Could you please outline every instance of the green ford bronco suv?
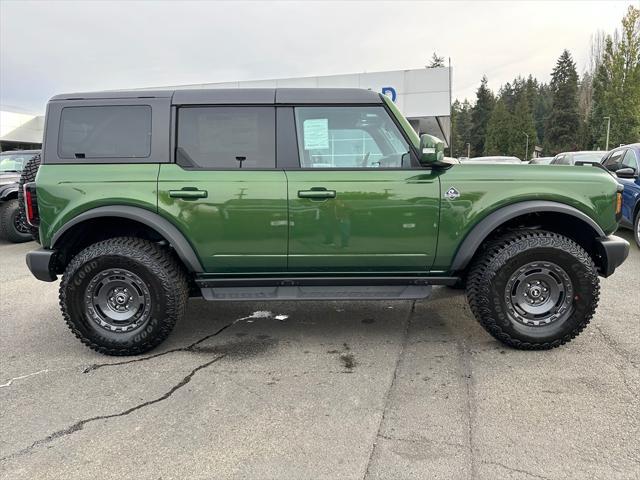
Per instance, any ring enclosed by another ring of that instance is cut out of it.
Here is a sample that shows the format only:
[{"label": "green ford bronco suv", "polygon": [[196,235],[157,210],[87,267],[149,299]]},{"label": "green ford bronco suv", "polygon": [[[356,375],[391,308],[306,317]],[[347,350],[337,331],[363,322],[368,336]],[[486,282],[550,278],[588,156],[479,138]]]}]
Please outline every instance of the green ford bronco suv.
[{"label": "green ford bronco suv", "polygon": [[163,342],[184,312],[188,296],[201,296],[208,300],[418,299],[428,297],[433,285],[465,286],[470,308],[483,327],[498,340],[520,349],[549,349],[569,341],[583,330],[595,312],[599,296],[599,276],[610,276],[628,255],[629,243],[612,235],[620,217],[620,194],[616,180],[602,168],[516,165],[450,165],[443,161],[443,143],[428,135],[418,136],[387,96],[358,89],[223,89],[210,90],[140,91],[58,95],[48,103],[42,161],[34,181],[23,186],[28,222],[38,228],[42,248],[27,254],[27,264],[37,279],[52,282],[61,274],[60,303],[64,319],[77,337],[89,347],[111,356],[143,353]]}]

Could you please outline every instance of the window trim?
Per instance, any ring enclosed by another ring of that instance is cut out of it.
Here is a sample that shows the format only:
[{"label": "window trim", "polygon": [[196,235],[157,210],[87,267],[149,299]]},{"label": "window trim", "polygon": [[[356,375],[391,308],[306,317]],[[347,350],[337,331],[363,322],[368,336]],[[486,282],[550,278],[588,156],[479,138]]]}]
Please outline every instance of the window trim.
[{"label": "window trim", "polygon": [[[175,164],[186,171],[226,171],[230,172],[239,171],[270,171],[281,170],[278,166],[278,133],[277,110],[275,104],[263,104],[188,104],[172,105],[171,112],[171,126],[170,145],[171,163]],[[248,168],[208,167],[186,165],[180,162],[178,158],[177,151],[179,147],[178,141],[179,121],[179,113],[182,108],[264,108],[270,108],[273,112],[274,140],[274,167]]]},{"label": "window trim", "polygon": [[[94,163],[92,160],[98,160],[95,163],[103,163],[99,160],[110,159],[147,159],[151,157],[153,149],[153,109],[151,105],[147,104],[124,104],[110,105],[106,104],[104,105],[67,105],[61,108],[60,113],[56,148],[57,158],[67,161],[70,160],[89,160],[85,163]],[[146,156],[106,156],[76,157],[63,156],[60,150],[64,128],[63,127],[63,117],[65,110],[83,108],[117,108],[120,107],[144,107],[148,112],[150,137],[149,142],[148,152]]]},{"label": "window trim", "polygon": [[[294,170],[315,171],[395,171],[420,170],[431,170],[433,166],[424,166],[419,163],[413,144],[385,102],[373,104],[368,103],[358,104],[347,104],[343,103],[327,104],[293,104],[287,106],[292,107],[293,115],[294,136],[296,144],[297,156],[297,166]],[[409,165],[404,167],[378,168],[346,167],[339,167],[335,168],[331,167],[316,168],[310,167],[302,167],[300,159],[298,127],[295,112],[296,108],[314,108],[312,107],[326,108],[339,107],[362,108],[374,107],[379,108],[383,108],[387,115],[398,131],[400,135],[406,143],[409,149],[410,159]]]}]

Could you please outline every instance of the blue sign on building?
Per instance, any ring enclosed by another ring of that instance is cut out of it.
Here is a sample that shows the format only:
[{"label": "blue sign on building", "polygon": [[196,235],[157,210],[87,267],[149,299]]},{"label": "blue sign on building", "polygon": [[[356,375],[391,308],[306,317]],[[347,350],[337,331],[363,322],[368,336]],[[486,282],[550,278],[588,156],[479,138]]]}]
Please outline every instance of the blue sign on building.
[{"label": "blue sign on building", "polygon": [[397,94],[395,88],[391,87],[383,87],[382,90],[382,94],[391,98],[392,101],[395,102],[397,97]]}]

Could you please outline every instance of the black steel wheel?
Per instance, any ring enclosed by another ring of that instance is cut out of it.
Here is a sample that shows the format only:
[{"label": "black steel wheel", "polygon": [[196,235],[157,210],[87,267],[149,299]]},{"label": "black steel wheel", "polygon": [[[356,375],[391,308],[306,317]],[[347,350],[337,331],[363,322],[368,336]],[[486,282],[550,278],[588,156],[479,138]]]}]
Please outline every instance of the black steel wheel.
[{"label": "black steel wheel", "polygon": [[508,280],[505,291],[505,299],[507,306],[507,311],[512,321],[528,326],[544,326],[552,323],[565,320],[572,312],[573,284],[568,274],[559,266],[551,262],[529,262],[515,271]]},{"label": "black steel wheel", "polygon": [[60,303],[63,315],[68,326],[81,341],[92,349],[108,355],[133,355],[143,353],[159,345],[171,332],[176,322],[184,313],[188,296],[187,282],[183,267],[170,251],[152,242],[137,238],[122,237],[107,240],[91,245],[76,255],[66,268],[60,286]]},{"label": "black steel wheel", "polygon": [[520,231],[509,233],[491,242],[474,261],[468,277],[467,294],[470,307],[476,318],[489,333],[505,344],[519,349],[547,349],[556,347],[572,340],[587,326],[595,311],[599,297],[599,281],[595,265],[586,251],[572,240],[556,233],[543,231]]},{"label": "black steel wheel", "polygon": [[110,332],[126,332],[136,329],[146,322],[151,312],[151,296],[147,284],[137,275],[125,269],[112,268],[104,270],[93,277],[86,287],[85,292],[85,315],[93,320],[96,324]]}]

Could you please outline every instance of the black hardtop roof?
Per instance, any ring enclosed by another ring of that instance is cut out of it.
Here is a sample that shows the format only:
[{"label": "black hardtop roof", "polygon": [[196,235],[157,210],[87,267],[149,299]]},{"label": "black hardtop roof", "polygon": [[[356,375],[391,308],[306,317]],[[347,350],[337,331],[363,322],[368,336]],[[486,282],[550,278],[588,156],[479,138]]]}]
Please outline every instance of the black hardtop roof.
[{"label": "black hardtop roof", "polygon": [[380,94],[370,90],[351,88],[282,88],[266,89],[257,88],[253,89],[231,88],[229,89],[202,89],[110,91],[62,94],[52,97],[50,101],[94,100],[100,100],[138,98],[171,98],[173,105],[221,104],[223,105],[254,104],[381,104],[383,101]]}]

